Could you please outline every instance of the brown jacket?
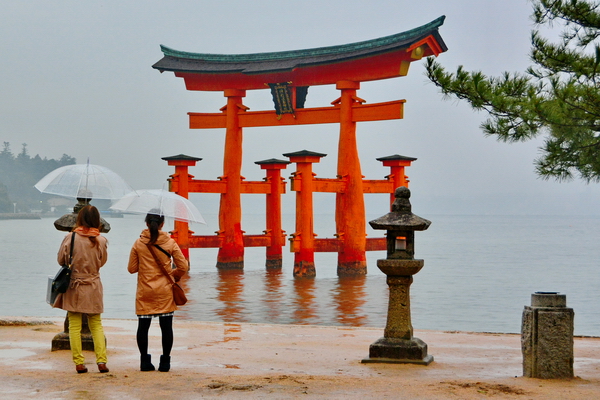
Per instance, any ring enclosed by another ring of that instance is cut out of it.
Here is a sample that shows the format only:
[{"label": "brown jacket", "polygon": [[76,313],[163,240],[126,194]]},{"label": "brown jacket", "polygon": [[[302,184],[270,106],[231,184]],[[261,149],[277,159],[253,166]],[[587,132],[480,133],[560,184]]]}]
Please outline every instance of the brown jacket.
[{"label": "brown jacket", "polygon": [[[103,312],[103,287],[100,278],[99,270],[107,261],[107,252],[108,240],[102,236],[96,236],[98,246],[94,246],[88,237],[76,233],[74,242],[72,268],[71,283],[66,292],[58,295],[53,307],[60,308],[67,311],[91,314],[98,314]],[[59,249],[57,259],[60,266],[68,264],[71,245],[71,232],[63,240]]]},{"label": "brown jacket", "polygon": [[[177,310],[173,297],[171,280],[166,276],[163,269],[158,266],[147,245],[150,239],[150,230],[145,229],[131,249],[128,267],[130,273],[138,273],[136,297],[136,315],[150,315],[168,313]],[[189,270],[188,263],[177,244],[166,232],[160,231],[156,244],[171,254],[176,268],[172,270],[171,259],[158,249],[154,247],[154,254],[163,263],[163,267],[174,277],[180,278]]]}]

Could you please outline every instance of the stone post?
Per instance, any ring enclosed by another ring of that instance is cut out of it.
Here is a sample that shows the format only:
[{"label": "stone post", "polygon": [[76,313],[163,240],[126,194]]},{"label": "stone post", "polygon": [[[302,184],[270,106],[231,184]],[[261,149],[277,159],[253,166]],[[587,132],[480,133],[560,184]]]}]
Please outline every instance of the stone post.
[{"label": "stone post", "polygon": [[573,348],[574,310],[566,307],[566,295],[553,292],[537,292],[531,295],[531,306],[525,306],[522,318],[522,335],[521,339],[523,358],[523,375],[526,377],[547,379],[562,378],[573,378]]}]

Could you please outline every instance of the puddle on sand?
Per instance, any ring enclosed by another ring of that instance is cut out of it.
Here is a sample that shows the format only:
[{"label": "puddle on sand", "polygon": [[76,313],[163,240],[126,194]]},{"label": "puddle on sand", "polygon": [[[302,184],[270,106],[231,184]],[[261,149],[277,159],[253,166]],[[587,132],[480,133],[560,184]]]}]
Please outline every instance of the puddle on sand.
[{"label": "puddle on sand", "polygon": [[34,355],[35,353],[31,351],[22,349],[12,348],[10,349],[0,349],[0,362],[5,363],[13,361],[17,359],[23,358]]}]

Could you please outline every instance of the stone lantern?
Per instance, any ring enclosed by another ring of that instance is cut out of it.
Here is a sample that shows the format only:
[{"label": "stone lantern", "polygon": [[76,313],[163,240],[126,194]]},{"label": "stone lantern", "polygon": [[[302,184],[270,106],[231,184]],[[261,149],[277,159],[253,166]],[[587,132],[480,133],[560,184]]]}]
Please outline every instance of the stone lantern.
[{"label": "stone lantern", "polygon": [[[92,193],[88,191],[81,193],[81,190],[77,199],[78,203],[74,207],[72,213],[66,214],[57,219],[54,223],[55,228],[60,231],[71,232],[75,227],[78,213],[84,206],[89,205],[92,198]],[[103,233],[109,232],[111,228],[109,223],[101,217],[101,227],[100,231]]]},{"label": "stone lantern", "polygon": [[[89,204],[92,199],[92,194],[88,191],[83,193],[79,193],[80,197],[77,198],[78,203],[74,207],[72,213],[66,214],[57,219],[54,223],[55,228],[60,231],[71,232],[75,227],[79,211],[85,206]],[[51,350],[66,350],[70,349],[69,334],[69,323],[67,315],[64,322],[64,331],[55,335],[52,341]],[[81,336],[83,350],[89,350],[93,351],[93,341],[86,314],[83,314]],[[101,232],[105,233],[109,232],[111,228],[109,223],[101,217]]]},{"label": "stone lantern", "polygon": [[424,260],[414,259],[414,232],[426,230],[430,226],[431,222],[411,213],[410,190],[405,187],[398,187],[395,191],[395,199],[393,203],[391,212],[379,218],[369,222],[373,229],[387,230],[387,258],[377,260],[377,266],[387,277],[387,283],[389,287],[389,300],[387,321],[383,337],[370,345],[369,358],[361,361],[365,363],[411,363],[427,365],[433,361],[433,357],[427,354],[427,344],[417,338],[413,337],[413,329],[411,321],[409,288],[413,280],[412,276],[420,271],[424,265]]}]

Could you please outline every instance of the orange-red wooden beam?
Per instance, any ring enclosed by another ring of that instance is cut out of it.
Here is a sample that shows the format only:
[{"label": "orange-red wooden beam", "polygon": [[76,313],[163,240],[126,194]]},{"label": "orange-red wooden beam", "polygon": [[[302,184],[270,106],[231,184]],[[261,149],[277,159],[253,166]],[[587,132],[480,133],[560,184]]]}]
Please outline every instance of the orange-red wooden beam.
[{"label": "orange-red wooden beam", "polygon": [[[335,106],[328,107],[297,109],[294,114],[284,114],[278,117],[275,111],[238,111],[239,124],[240,128],[250,127],[283,126],[313,124],[340,123],[340,106]],[[384,120],[402,119],[405,100],[399,100],[390,102],[367,104],[357,104],[352,107],[352,116],[353,122],[360,122]],[[207,129],[226,128],[227,112],[217,113],[199,113],[189,112],[189,125],[191,129]]]}]

